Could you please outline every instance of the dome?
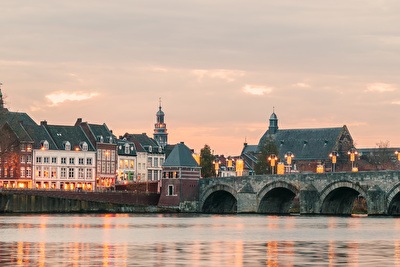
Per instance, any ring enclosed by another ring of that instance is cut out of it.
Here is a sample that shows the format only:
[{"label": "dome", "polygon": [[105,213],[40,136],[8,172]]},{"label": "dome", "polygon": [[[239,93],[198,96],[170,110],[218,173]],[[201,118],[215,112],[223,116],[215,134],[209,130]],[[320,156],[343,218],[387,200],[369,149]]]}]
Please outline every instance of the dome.
[{"label": "dome", "polygon": [[158,116],[164,116],[165,115],[163,111],[161,110],[161,106],[159,110],[156,114]]},{"label": "dome", "polygon": [[273,112],[270,117],[270,119],[277,120],[277,115]]}]

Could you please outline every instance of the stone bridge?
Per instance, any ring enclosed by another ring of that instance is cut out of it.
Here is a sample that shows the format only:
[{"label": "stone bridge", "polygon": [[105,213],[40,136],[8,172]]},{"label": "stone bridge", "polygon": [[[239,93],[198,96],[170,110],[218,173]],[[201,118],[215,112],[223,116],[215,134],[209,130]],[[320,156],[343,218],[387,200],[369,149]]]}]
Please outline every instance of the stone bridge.
[{"label": "stone bridge", "polygon": [[318,174],[314,173],[307,174],[301,173],[282,175],[269,175],[215,178],[205,178],[200,180],[200,188],[199,211],[207,213],[254,213],[277,214],[288,214],[292,212],[298,212],[302,214],[327,214],[344,215],[352,213],[354,203],[362,199],[369,215],[400,215],[400,171],[379,171],[375,172],[343,172]]}]

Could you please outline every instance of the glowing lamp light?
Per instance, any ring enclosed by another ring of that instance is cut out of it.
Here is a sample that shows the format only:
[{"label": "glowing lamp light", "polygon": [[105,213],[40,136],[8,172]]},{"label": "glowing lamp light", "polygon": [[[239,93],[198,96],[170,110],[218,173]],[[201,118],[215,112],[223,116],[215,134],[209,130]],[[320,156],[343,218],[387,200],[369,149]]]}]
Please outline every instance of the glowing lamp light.
[{"label": "glowing lamp light", "polygon": [[399,151],[395,151],[395,155],[397,155],[397,158],[399,162],[400,160],[400,152]]}]

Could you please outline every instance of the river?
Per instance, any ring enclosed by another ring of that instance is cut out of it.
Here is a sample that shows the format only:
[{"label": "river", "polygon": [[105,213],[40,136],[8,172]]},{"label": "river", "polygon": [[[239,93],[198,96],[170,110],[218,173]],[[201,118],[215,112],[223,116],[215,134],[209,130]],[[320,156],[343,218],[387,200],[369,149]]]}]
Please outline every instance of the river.
[{"label": "river", "polygon": [[196,215],[174,214],[124,214],[66,215],[0,215],[0,266],[208,266],[389,266],[400,266],[400,218],[380,217],[356,218],[352,217],[298,216],[236,215]]}]

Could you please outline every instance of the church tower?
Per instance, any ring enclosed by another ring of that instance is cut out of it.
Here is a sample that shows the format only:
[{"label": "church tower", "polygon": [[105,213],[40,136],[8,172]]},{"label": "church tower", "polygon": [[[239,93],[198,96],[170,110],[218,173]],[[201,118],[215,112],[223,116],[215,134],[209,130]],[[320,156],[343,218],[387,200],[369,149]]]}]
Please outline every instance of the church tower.
[{"label": "church tower", "polygon": [[278,128],[278,120],[277,116],[274,111],[274,110],[273,108],[273,112],[270,117],[269,122],[269,128],[268,130],[270,134],[275,134],[277,132]]},{"label": "church tower", "polygon": [[6,110],[4,106],[4,101],[1,89],[2,84],[0,81],[0,111]]},{"label": "church tower", "polygon": [[156,122],[154,130],[154,135],[153,133],[154,138],[163,149],[167,144],[168,135],[165,122],[164,119],[165,113],[162,111],[161,100],[160,98],[159,105],[159,109],[157,113],[156,114]]}]

